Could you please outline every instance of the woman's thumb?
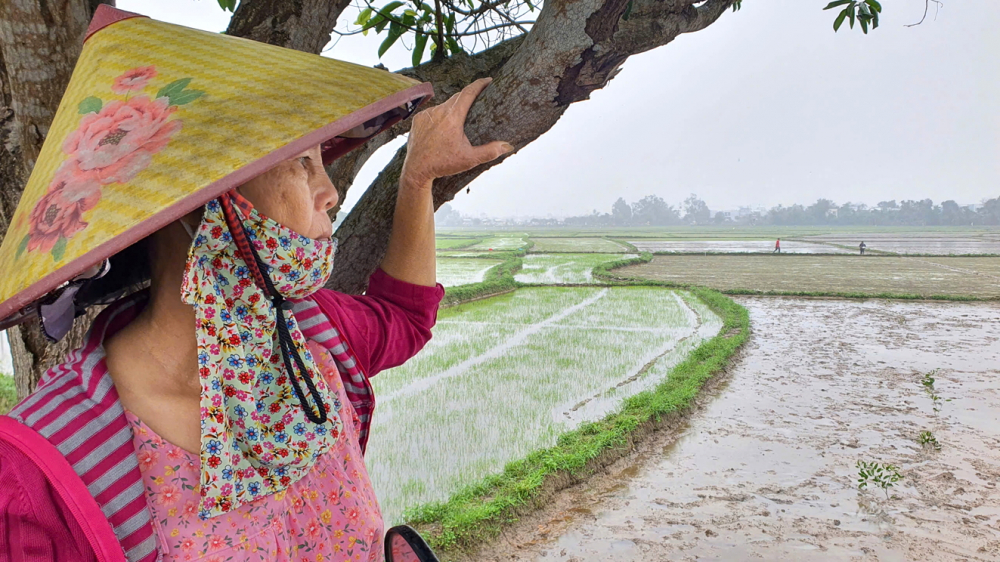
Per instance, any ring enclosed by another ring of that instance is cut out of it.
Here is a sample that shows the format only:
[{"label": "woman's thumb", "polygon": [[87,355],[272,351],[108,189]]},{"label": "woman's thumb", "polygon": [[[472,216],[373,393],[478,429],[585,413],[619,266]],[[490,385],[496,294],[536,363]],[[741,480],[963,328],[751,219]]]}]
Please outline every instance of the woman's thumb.
[{"label": "woman's thumb", "polygon": [[514,151],[514,146],[507,142],[503,141],[494,141],[487,144],[479,146],[475,148],[477,158],[480,163],[484,163],[489,162],[506,154]]}]

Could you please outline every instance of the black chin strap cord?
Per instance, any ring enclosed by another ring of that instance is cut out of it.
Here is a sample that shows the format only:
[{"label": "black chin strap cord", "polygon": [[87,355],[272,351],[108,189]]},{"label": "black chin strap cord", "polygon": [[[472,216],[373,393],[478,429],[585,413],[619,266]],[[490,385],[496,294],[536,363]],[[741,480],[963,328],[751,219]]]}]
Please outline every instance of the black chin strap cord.
[{"label": "black chin strap cord", "polygon": [[[270,277],[268,266],[262,261],[252,243],[245,225],[243,227],[247,237],[247,244],[261,273],[271,300],[275,310],[279,341],[283,360],[295,393],[308,419],[316,424],[324,424],[328,418],[328,410],[321,396],[292,339],[284,313],[292,310],[292,303],[285,300],[283,296],[277,291]],[[313,399],[318,415],[309,404],[300,386],[293,367],[293,359],[310,394]]]}]

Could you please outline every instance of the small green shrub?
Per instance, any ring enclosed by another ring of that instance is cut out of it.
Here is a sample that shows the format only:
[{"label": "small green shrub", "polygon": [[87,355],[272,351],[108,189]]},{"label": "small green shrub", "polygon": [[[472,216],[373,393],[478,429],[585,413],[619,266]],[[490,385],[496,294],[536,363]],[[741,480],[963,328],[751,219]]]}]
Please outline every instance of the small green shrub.
[{"label": "small green shrub", "polygon": [[885,493],[887,499],[889,500],[888,489],[903,479],[903,475],[899,472],[899,468],[895,465],[883,463],[875,461],[870,462],[859,460],[856,465],[858,469],[858,486],[859,490],[865,489],[869,485],[876,486],[882,488]]},{"label": "small green shrub", "polygon": [[929,448],[936,450],[940,450],[941,446],[931,431],[924,431],[919,434],[918,441],[922,447]]},{"label": "small green shrub", "polygon": [[0,414],[6,414],[17,402],[16,390],[13,377],[6,374],[0,373]]}]

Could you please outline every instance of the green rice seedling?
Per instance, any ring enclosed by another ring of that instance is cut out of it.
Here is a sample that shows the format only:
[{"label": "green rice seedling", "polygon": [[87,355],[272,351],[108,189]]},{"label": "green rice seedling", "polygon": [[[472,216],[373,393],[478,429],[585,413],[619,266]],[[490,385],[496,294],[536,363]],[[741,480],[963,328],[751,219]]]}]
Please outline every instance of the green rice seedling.
[{"label": "green rice seedling", "polygon": [[934,384],[936,379],[932,376],[938,371],[935,370],[925,374],[921,380],[921,383],[932,402],[932,408],[935,413],[940,412],[942,407],[941,405],[943,400],[941,396],[937,394]]},{"label": "green rice seedling", "polygon": [[924,431],[919,434],[918,441],[922,447],[927,448],[931,448],[935,450],[940,450],[941,446],[931,431]]},{"label": "green rice seedling", "polygon": [[446,499],[459,490],[503,470],[504,466],[541,448],[552,446],[564,432],[604,417],[631,396],[660,382],[672,366],[686,359],[690,351],[716,334],[722,325],[719,318],[690,294],[651,287],[578,288],[534,287],[442,310],[432,339],[418,355],[400,367],[383,372],[373,379],[378,402],[367,461],[387,521],[399,522],[404,509]]},{"label": "green rice seedling", "polygon": [[899,471],[897,466],[876,461],[868,461],[858,460],[856,466],[858,469],[858,486],[859,490],[864,490],[869,484],[883,489],[887,500],[889,500],[888,489],[903,479],[903,475]]},{"label": "green rice seedling", "polygon": [[439,258],[436,263],[437,281],[445,287],[451,287],[482,282],[489,271],[501,263],[501,260],[489,259],[479,259]]}]

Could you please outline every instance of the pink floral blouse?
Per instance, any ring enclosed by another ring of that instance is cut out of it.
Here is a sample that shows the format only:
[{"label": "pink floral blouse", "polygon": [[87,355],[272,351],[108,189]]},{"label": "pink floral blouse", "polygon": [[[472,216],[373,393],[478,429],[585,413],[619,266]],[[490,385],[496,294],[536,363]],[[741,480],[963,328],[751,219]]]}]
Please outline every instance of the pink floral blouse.
[{"label": "pink floral blouse", "polygon": [[200,457],[163,440],[129,411],[126,416],[133,429],[133,440],[159,545],[165,562],[202,560],[206,562],[293,561],[383,561],[383,520],[362,456],[357,436],[360,423],[345,393],[342,382],[327,351],[310,340],[309,346],[331,388],[337,392],[344,429],[334,447],[320,458],[310,474],[282,492],[262,498],[226,514],[203,521],[197,515]]}]

